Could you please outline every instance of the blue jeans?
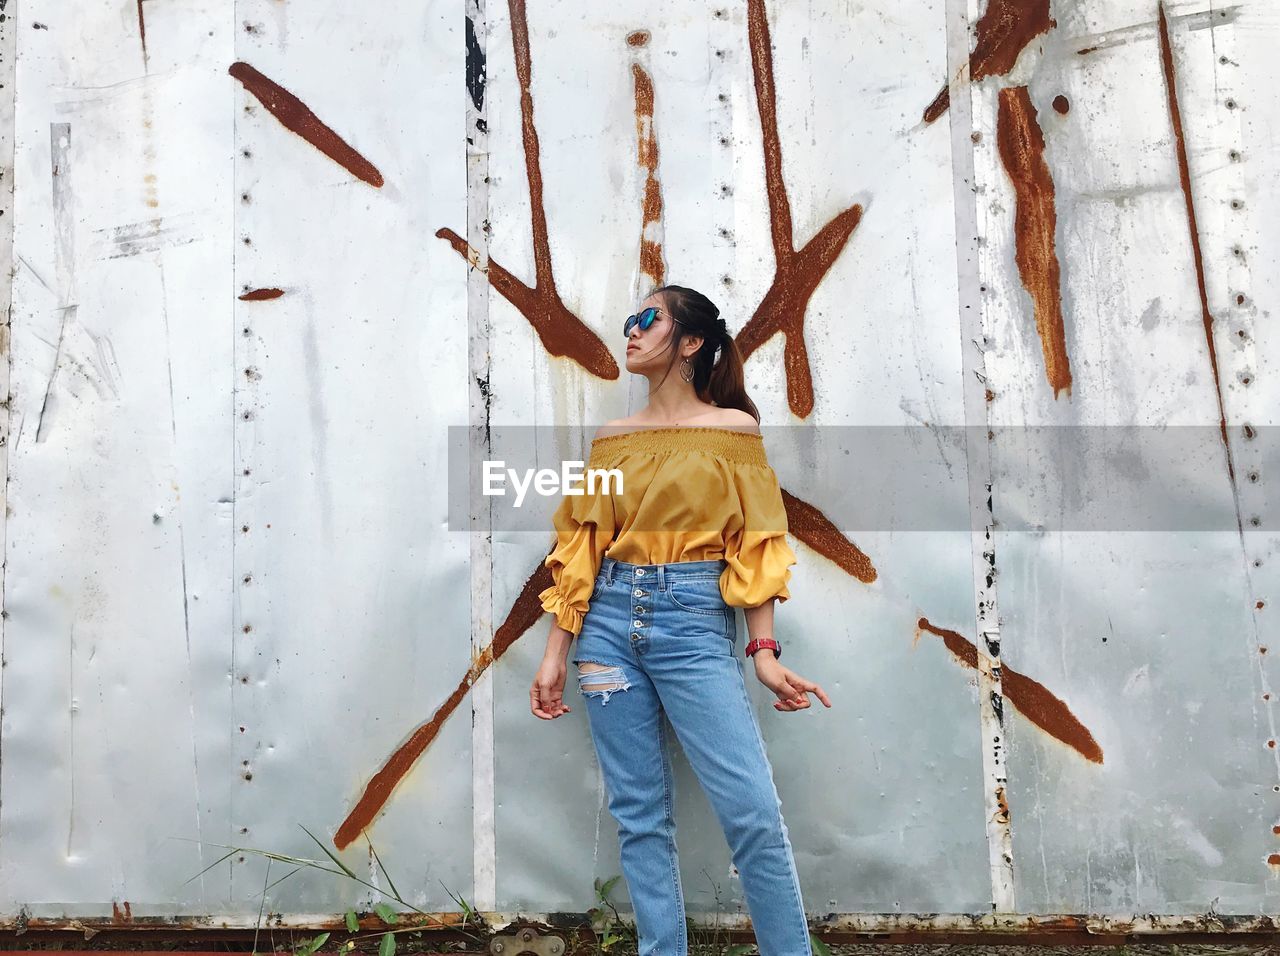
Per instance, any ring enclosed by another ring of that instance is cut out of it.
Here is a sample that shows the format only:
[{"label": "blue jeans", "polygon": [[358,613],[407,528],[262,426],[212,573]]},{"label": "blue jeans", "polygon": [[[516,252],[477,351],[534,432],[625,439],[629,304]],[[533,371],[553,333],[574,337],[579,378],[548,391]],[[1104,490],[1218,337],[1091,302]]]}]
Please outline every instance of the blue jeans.
[{"label": "blue jeans", "polygon": [[765,746],[745,687],[741,664],[735,652],[737,632],[733,608],[724,602],[717,582],[726,562],[718,559],[640,566],[604,557],[572,661],[604,665],[604,670],[577,670],[592,737],[607,790],[609,811],[618,824],[621,865],[635,912],[640,956],[686,956],[689,948],[675,837],[673,778],[664,711],[722,827],[742,881],[760,956],[811,956],[809,934],[793,854]]}]

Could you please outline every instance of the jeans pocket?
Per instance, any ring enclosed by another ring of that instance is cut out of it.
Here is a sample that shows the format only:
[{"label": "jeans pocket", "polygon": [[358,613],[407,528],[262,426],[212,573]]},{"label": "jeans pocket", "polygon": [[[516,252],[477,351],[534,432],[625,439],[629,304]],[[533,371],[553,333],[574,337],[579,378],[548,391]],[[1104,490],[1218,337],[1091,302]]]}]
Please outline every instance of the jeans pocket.
[{"label": "jeans pocket", "polygon": [[668,593],[673,604],[682,610],[701,615],[724,616],[728,607],[720,591],[718,576],[702,579],[685,579],[672,581],[668,586]]}]

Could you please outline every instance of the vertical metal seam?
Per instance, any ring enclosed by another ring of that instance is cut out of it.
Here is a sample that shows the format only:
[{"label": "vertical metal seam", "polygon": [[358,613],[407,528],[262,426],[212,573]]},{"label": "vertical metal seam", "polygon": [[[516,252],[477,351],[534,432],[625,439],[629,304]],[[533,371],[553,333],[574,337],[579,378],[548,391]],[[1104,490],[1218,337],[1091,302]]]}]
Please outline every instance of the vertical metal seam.
[{"label": "vertical metal seam", "polygon": [[993,486],[989,441],[989,410],[986,399],[985,353],[987,344],[982,294],[978,195],[976,151],[983,148],[990,158],[990,148],[973,141],[973,99],[988,105],[993,98],[969,80],[970,25],[978,19],[978,0],[946,0],[946,24],[948,75],[952,91],[949,116],[956,231],[957,303],[962,355],[962,392],[966,426],[980,422],[980,428],[966,427],[966,461],[968,480],[972,567],[976,603],[978,691],[985,817],[993,913],[1015,912],[1012,846],[1007,794],[999,622],[995,568]]},{"label": "vertical metal seam", "polygon": [[[464,85],[467,193],[467,242],[473,251],[467,274],[469,433],[470,471],[474,477],[482,460],[491,457],[489,429],[491,374],[488,265],[488,163],[487,114],[485,103],[487,22],[485,0],[466,0],[464,12],[464,53],[468,82]],[[496,816],[493,668],[487,668],[476,680],[469,695],[472,711],[473,907],[484,913],[496,909]],[[471,588],[471,658],[474,663],[493,640],[493,596],[492,499],[472,494],[469,503],[469,561]],[[479,488],[479,482],[471,481],[470,488]]]},{"label": "vertical metal seam", "polygon": [[[0,209],[4,214],[4,222],[0,229],[0,243],[8,247],[4,260],[10,265],[3,293],[5,318],[0,337],[5,353],[3,390],[5,411],[0,439],[0,455],[3,459],[4,484],[0,492],[0,576],[0,665],[7,647],[8,489],[10,470],[9,440],[12,433],[12,314],[14,281],[15,226],[14,179],[16,172],[16,85],[17,31],[13,26],[18,22],[16,9],[0,26],[0,54],[5,93],[4,122],[0,134],[7,138],[3,156],[3,170],[6,180],[0,196]],[[4,684],[5,667],[0,667],[0,714],[5,703]],[[0,767],[3,759],[3,734],[0,734]],[[3,792],[0,790],[0,815],[3,810]]]}]

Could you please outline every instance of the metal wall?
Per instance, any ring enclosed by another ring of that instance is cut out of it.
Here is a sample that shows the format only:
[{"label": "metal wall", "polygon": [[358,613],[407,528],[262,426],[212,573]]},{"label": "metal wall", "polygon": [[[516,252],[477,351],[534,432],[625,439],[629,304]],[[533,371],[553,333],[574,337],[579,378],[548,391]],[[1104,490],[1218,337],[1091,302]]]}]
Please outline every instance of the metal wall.
[{"label": "metal wall", "polygon": [[[947,927],[946,913],[1017,929],[1066,913],[1123,925],[1224,927],[1212,915],[1266,916],[1280,904],[1280,767],[1273,705],[1277,535],[1268,524],[1267,430],[1276,416],[1277,303],[1280,14],[1272,3],[973,0],[567,4],[493,0],[374,4],[120,0],[8,0],[0,26],[4,133],[13,147],[3,235],[12,245],[0,742],[0,913],[35,918],[185,916],[252,925],[264,885],[286,871],[246,852],[186,883],[234,844],[318,857],[301,823],[379,886],[370,843],[414,906],[453,912],[455,893],[485,912],[581,912],[593,904],[592,880],[617,874],[617,841],[581,707],[551,724],[530,716],[527,690],[545,645],[546,535],[449,530],[447,428],[472,425],[472,455],[485,456],[493,425],[581,426],[561,454],[580,458],[593,425],[641,407],[644,383],[619,370],[621,315],[655,281],[681,282],[712,294],[747,356],[748,386],[768,425],[968,426],[979,435],[950,458],[967,492],[970,531],[843,531],[825,517],[817,463],[798,449],[770,451],[786,495],[799,562],[777,624],[793,668],[825,685],[836,706],[782,716],[753,685],[810,912],[833,925]],[[1025,426],[1182,427],[1214,429],[1211,463],[1189,477],[1196,495],[1236,516],[1219,530],[1006,530],[1029,471],[1053,488],[1056,459],[1028,461],[1000,436]],[[743,915],[741,887],[710,809],[682,758],[677,770],[683,879],[691,912]],[[268,909],[300,920],[368,899],[362,887],[304,870],[268,890]]]}]

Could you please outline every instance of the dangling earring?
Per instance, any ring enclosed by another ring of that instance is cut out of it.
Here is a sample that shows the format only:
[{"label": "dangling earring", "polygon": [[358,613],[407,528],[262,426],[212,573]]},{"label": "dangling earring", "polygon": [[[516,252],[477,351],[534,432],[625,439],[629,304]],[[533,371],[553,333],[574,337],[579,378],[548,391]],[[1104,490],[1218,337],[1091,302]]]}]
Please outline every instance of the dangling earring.
[{"label": "dangling earring", "polygon": [[691,383],[694,378],[694,374],[690,358],[686,357],[681,364],[681,378],[687,383]]}]

